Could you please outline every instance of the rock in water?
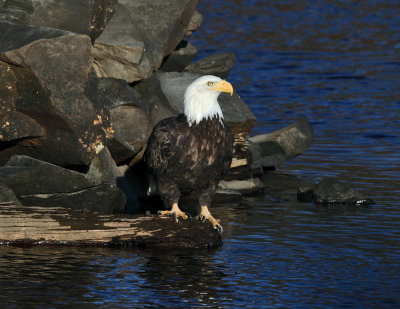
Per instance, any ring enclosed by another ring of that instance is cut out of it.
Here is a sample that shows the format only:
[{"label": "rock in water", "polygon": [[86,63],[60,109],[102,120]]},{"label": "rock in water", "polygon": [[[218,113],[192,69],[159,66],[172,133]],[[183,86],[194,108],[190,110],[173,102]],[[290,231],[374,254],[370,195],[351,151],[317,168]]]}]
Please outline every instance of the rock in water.
[{"label": "rock in water", "polygon": [[253,143],[254,150],[260,153],[257,157],[258,162],[253,163],[259,165],[266,169],[273,167],[275,168],[280,164],[286,161],[290,160],[306,151],[314,140],[313,130],[307,119],[303,118],[298,121],[298,122],[268,134],[259,135],[249,138],[249,141]]},{"label": "rock in water", "polygon": [[328,206],[338,206],[342,205],[355,206],[366,206],[374,203],[372,200],[366,197],[361,193],[357,191],[349,185],[345,184],[338,180],[334,178],[326,178],[312,188],[300,187],[297,194],[299,202],[314,202],[314,204]]}]

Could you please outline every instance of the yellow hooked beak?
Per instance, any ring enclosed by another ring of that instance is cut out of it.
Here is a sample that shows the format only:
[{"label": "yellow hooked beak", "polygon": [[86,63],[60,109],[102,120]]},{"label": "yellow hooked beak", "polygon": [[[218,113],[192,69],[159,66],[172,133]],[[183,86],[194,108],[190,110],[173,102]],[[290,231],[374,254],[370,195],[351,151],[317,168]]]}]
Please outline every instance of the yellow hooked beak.
[{"label": "yellow hooked beak", "polygon": [[221,80],[212,87],[211,90],[222,92],[230,93],[232,97],[233,92],[233,88],[231,84],[228,82],[224,80]]}]

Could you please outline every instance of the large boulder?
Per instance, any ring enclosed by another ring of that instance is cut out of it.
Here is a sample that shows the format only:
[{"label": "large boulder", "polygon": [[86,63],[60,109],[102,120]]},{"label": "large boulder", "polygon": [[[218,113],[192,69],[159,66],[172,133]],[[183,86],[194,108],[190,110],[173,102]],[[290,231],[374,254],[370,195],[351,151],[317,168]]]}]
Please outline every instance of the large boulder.
[{"label": "large boulder", "polygon": [[107,134],[112,134],[109,112],[105,106],[89,100],[86,95],[90,71],[93,63],[92,45],[88,36],[55,29],[29,26],[0,21],[0,98],[2,98],[0,113],[0,140],[3,146],[0,155],[0,165],[5,163],[13,154],[24,154],[57,164],[66,166],[71,165],[87,165],[97,153],[106,140]]},{"label": "large boulder", "polygon": [[146,143],[151,131],[152,127],[150,116],[148,111],[148,107],[142,99],[138,92],[123,80],[111,78],[102,78],[92,77],[89,89],[89,97],[92,101],[103,102],[110,112],[111,120],[114,130],[113,135],[107,139],[107,145],[115,161],[119,164],[132,157],[142,150]]},{"label": "large boulder", "polygon": [[82,210],[89,210],[101,213],[107,213],[124,212],[125,206],[125,197],[122,191],[114,184],[109,182],[116,181],[110,176],[110,171],[106,177],[103,170],[102,175],[95,171],[99,167],[94,167],[88,175],[58,166],[26,156],[20,155],[15,155],[4,166],[0,167],[0,182],[10,188],[21,203],[27,206],[45,206],[52,207],[56,206]]},{"label": "large boulder", "polygon": [[195,10],[197,0],[172,0],[168,1],[156,0],[150,2],[145,0],[132,1],[128,0],[119,0],[115,14],[100,37],[96,41],[94,45],[95,55],[95,71],[99,77],[113,77],[132,82],[150,77],[153,71],[160,67],[164,58],[173,51],[184,36]]},{"label": "large boulder", "polygon": [[33,25],[43,27],[50,27],[87,35],[94,41],[100,35],[108,21],[111,17],[115,9],[118,0],[21,0],[8,0],[2,5],[0,5],[0,18],[6,20],[21,24]]},{"label": "large boulder", "polygon": [[261,167],[265,169],[275,168],[283,162],[290,160],[303,153],[308,149],[315,138],[314,137],[313,130],[307,119],[303,118],[298,121],[298,122],[278,130],[272,132],[268,134],[257,135],[248,139],[251,144],[252,150],[254,154],[253,167]]}]

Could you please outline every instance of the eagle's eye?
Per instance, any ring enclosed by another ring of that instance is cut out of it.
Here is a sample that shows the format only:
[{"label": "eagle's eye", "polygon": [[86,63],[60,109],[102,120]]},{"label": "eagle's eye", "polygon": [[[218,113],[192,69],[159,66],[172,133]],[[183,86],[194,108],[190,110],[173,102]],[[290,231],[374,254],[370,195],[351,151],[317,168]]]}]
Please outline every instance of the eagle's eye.
[{"label": "eagle's eye", "polygon": [[214,82],[210,81],[208,81],[207,84],[209,86],[213,86],[214,84]]}]

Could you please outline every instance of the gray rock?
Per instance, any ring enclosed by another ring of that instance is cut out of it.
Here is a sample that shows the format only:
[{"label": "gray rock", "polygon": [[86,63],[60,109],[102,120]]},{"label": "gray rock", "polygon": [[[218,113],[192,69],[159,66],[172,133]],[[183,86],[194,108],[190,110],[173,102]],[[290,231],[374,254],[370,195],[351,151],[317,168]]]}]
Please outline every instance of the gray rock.
[{"label": "gray rock", "polygon": [[219,54],[214,54],[207,57],[199,60],[187,66],[184,70],[185,71],[202,74],[203,75],[214,75],[219,77],[223,79],[227,78],[230,71],[233,68],[236,57],[233,53],[217,53]]},{"label": "gray rock", "polygon": [[276,168],[277,166],[285,161],[290,160],[306,151],[310,146],[314,139],[314,136],[312,128],[307,119],[303,118],[296,123],[268,134],[259,135],[249,138],[249,141],[255,144],[253,150],[260,153],[256,156],[259,159],[253,163],[256,165],[261,166],[266,169],[272,167]]},{"label": "gray rock", "polygon": [[[122,191],[114,185],[106,182],[110,181],[115,182],[110,173],[113,165],[108,162],[94,162],[88,176],[82,173],[63,168],[55,165],[22,155],[16,155],[9,160],[6,165],[0,167],[0,178],[2,183],[6,185],[12,190],[23,205],[30,206],[53,206],[66,207],[76,209],[85,209],[103,213],[123,212],[125,208],[125,197]],[[101,167],[107,168],[107,172],[97,170]]]},{"label": "gray rock", "polygon": [[188,25],[185,30],[185,35],[186,37],[190,36],[193,32],[198,30],[203,22],[204,19],[202,14],[201,14],[196,10],[195,10]]},{"label": "gray rock", "polygon": [[265,186],[261,179],[257,178],[249,178],[251,179],[241,180],[234,180],[228,181],[224,180],[220,181],[219,185],[218,186],[219,189],[225,189],[234,190],[242,193],[246,193],[248,194],[262,191],[265,187]]},{"label": "gray rock", "polygon": [[306,187],[300,187],[298,190],[297,197],[300,202],[313,202],[314,204],[328,206],[366,206],[374,203],[372,200],[366,197],[361,193],[357,191],[349,185],[346,184],[334,178],[325,178],[312,188]]},{"label": "gray rock", "polygon": [[19,206],[23,205],[21,203],[15,195],[13,191],[7,186],[1,183],[0,184],[0,206],[6,204],[10,204],[18,206]]},{"label": "gray rock", "polygon": [[24,0],[7,0],[0,8],[0,18],[6,20],[21,24],[31,25],[43,27],[48,27],[71,31],[76,33],[88,35],[94,41],[102,31],[114,12],[118,0]]},{"label": "gray rock", "polygon": [[145,145],[152,129],[151,119],[148,111],[148,107],[143,101],[139,93],[123,80],[108,78],[100,78],[92,77],[89,89],[89,97],[92,101],[101,102],[109,109],[114,130],[112,135],[108,136],[106,144],[110,151],[114,159],[118,164],[136,155]]},{"label": "gray rock", "polygon": [[170,54],[182,39],[194,13],[197,0],[177,0],[167,1],[157,0],[153,1],[139,0],[135,1],[125,0],[120,0],[113,18],[109,23],[103,33],[95,42],[95,69],[97,76],[119,78],[131,82],[150,77],[153,71],[160,67],[165,56]]},{"label": "gray rock", "polygon": [[[257,120],[247,105],[243,101],[235,91],[232,97],[231,95],[223,93],[218,98],[225,120],[231,128],[235,135],[242,136],[246,136],[247,134],[254,125]],[[183,113],[183,101],[184,93],[189,84],[197,78],[201,76],[201,74],[186,72],[181,73],[175,72],[157,72],[156,75],[158,77],[162,91],[167,99],[169,104],[176,113]]]},{"label": "gray rock", "polygon": [[99,185],[105,183],[111,184],[117,187],[117,180],[123,176],[112,157],[107,147],[104,147],[92,161],[89,167],[89,171],[85,174],[90,183],[94,185]]},{"label": "gray rock", "polygon": [[[108,110],[103,106],[90,101],[86,96],[89,74],[93,61],[92,47],[89,37],[51,28],[45,28],[14,24],[8,22],[0,21],[0,60],[5,61],[0,63],[0,84],[7,86],[0,88],[0,97],[5,97],[8,101],[1,107],[2,119],[18,116],[16,131],[9,130],[3,134],[8,136],[8,142],[0,153],[0,164],[4,164],[13,154],[24,154],[60,165],[87,165],[96,154],[98,147],[105,143],[107,132],[112,131]],[[22,123],[25,118],[27,125],[23,128]]]},{"label": "gray rock", "polygon": [[166,72],[180,72],[184,70],[191,62],[195,58],[197,54],[197,48],[187,41],[181,41],[173,52],[165,58],[163,63],[159,70]]}]

